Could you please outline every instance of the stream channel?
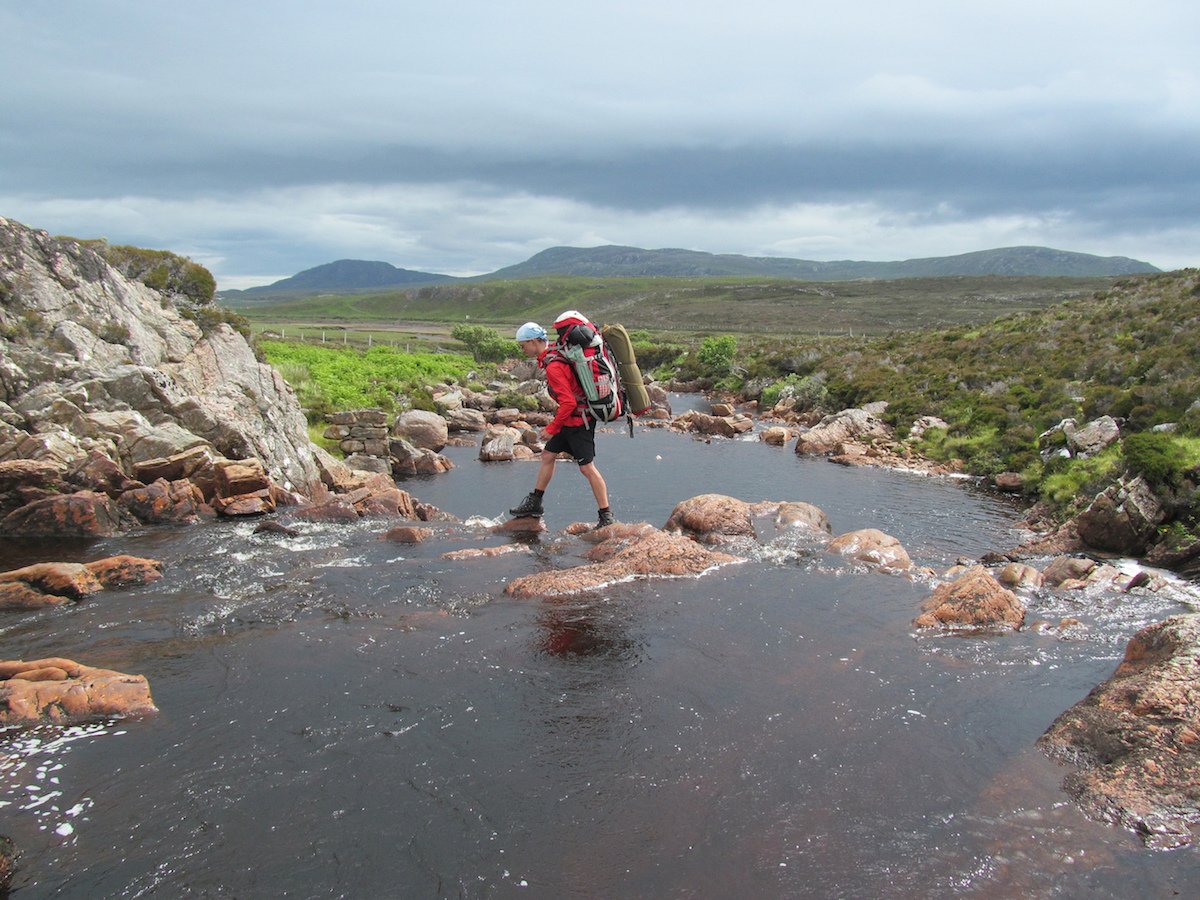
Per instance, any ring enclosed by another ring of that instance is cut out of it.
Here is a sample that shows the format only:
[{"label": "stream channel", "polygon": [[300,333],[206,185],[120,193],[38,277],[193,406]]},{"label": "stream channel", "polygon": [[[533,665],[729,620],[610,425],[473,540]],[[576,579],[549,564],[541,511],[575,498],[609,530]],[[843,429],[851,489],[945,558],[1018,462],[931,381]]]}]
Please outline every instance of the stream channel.
[{"label": "stream channel", "polygon": [[[1111,674],[1136,629],[1189,609],[1177,592],[1119,594],[1046,591],[1027,596],[1028,623],[1079,619],[1078,627],[978,636],[917,633],[910,624],[935,582],[871,572],[766,524],[744,562],[692,579],[623,582],[590,596],[522,601],[502,593],[509,580],[546,567],[578,564],[589,545],[561,529],[596,514],[585,481],[563,462],[547,495],[547,531],[520,553],[452,562],[443,552],[511,542],[487,529],[531,488],[536,463],[478,463],[474,447],[447,448],[455,470],[400,486],[464,521],[412,546],[379,539],[393,523],[297,524],[298,537],[254,533],[255,520],[152,529],[90,544],[0,545],[0,571],[44,560],[84,561],[127,552],[164,561],[165,578],[149,586],[103,592],[81,603],[0,618],[0,658],[72,657],[86,664],[147,675],[160,714],[144,719],[0,730],[0,829],[22,850],[14,897],[709,897],[1197,896],[1200,851],[1149,851],[1126,829],[1085,819],[1060,788],[1066,770],[1033,746],[1052,720]],[[704,440],[640,427],[634,440],[618,430],[598,436],[598,457],[618,519],[662,525],[677,502],[702,493],[814,503],[827,513],[835,534],[872,526],[900,538],[917,565],[938,569],[1019,543],[1019,509],[967,482],[840,466],[749,440]]]}]

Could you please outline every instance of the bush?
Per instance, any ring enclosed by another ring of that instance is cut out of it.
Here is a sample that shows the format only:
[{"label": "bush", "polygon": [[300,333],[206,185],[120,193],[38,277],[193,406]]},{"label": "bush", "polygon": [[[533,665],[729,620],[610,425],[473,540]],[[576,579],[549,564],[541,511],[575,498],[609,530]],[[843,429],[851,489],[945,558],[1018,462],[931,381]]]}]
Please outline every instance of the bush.
[{"label": "bush", "polygon": [[185,257],[163,250],[152,250],[124,245],[111,245],[102,239],[79,242],[96,251],[110,265],[128,278],[137,280],[156,290],[180,294],[201,305],[210,303],[215,295],[216,285],[214,277],[206,268]]},{"label": "bush", "polygon": [[1120,449],[1114,444],[1093,457],[1078,458],[1053,457],[1042,466],[1041,496],[1060,512],[1070,512],[1077,503],[1087,502],[1116,478],[1121,468],[1122,463]]},{"label": "bush", "polygon": [[1153,486],[1178,486],[1182,482],[1189,465],[1188,455],[1182,444],[1169,434],[1161,433],[1142,432],[1129,435],[1122,441],[1122,452],[1130,473],[1140,475]]},{"label": "bush", "polygon": [[730,335],[704,337],[697,355],[697,361],[705,374],[715,377],[726,375],[731,371],[736,354],[737,348],[736,339]]},{"label": "bush", "polygon": [[517,355],[517,346],[513,340],[505,338],[493,329],[481,325],[459,324],[452,329],[451,336],[465,345],[476,362],[500,362]]},{"label": "bush", "polygon": [[524,412],[534,412],[540,407],[536,396],[509,391],[496,394],[495,400],[497,408],[515,408]]}]

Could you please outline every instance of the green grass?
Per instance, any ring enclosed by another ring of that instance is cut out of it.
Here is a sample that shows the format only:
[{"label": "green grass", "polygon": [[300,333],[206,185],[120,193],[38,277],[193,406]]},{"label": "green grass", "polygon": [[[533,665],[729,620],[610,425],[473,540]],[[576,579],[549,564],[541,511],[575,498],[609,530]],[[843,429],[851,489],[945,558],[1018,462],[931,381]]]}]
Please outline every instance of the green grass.
[{"label": "green grass", "polygon": [[446,353],[407,353],[389,346],[378,345],[367,349],[260,340],[257,345],[267,361],[278,368],[283,376],[296,390],[302,406],[309,412],[310,420],[317,420],[327,412],[376,407],[391,412],[409,403],[413,394],[425,392],[431,384],[462,381],[478,367],[469,357]]}]

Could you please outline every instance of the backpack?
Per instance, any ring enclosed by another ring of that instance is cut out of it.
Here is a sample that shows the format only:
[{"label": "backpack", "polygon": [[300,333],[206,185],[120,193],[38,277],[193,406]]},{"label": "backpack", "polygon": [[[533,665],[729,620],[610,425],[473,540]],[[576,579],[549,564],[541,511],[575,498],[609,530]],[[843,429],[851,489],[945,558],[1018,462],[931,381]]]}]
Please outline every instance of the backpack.
[{"label": "backpack", "polygon": [[559,341],[548,352],[546,362],[557,359],[570,365],[583,392],[579,411],[585,418],[600,422],[613,422],[625,414],[625,398],[615,357],[599,332],[589,322],[572,323],[561,332]]}]

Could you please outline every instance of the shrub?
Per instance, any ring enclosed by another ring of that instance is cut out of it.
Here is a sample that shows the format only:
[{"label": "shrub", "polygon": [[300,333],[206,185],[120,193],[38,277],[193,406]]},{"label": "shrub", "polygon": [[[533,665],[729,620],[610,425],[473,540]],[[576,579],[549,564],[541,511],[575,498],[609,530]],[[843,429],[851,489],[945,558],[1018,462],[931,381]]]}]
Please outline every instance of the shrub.
[{"label": "shrub", "polygon": [[140,281],[153,289],[180,294],[201,305],[211,302],[216,292],[215,279],[206,268],[187,258],[168,251],[146,249],[124,245],[111,245],[102,239],[79,242],[94,250],[110,265],[128,278]]},{"label": "shrub", "polygon": [[1053,457],[1042,466],[1041,496],[1057,511],[1069,513],[1077,503],[1090,501],[1092,497],[1115,479],[1122,466],[1121,451],[1114,444],[1093,457],[1077,458]]},{"label": "shrub", "polygon": [[513,340],[505,338],[493,329],[481,325],[459,324],[453,327],[451,334],[452,338],[466,345],[476,362],[500,362],[517,355],[517,346]]},{"label": "shrub", "polygon": [[497,394],[495,400],[498,408],[515,408],[525,412],[537,411],[539,404],[536,396],[514,392],[503,392]]},{"label": "shrub", "polygon": [[716,377],[726,375],[731,371],[736,354],[737,346],[736,339],[730,335],[704,337],[697,354],[697,361],[705,374]]},{"label": "shrub", "polygon": [[1140,475],[1153,486],[1175,486],[1181,483],[1189,466],[1188,455],[1183,446],[1171,435],[1164,433],[1141,432],[1129,435],[1122,441],[1122,452],[1130,473]]}]

